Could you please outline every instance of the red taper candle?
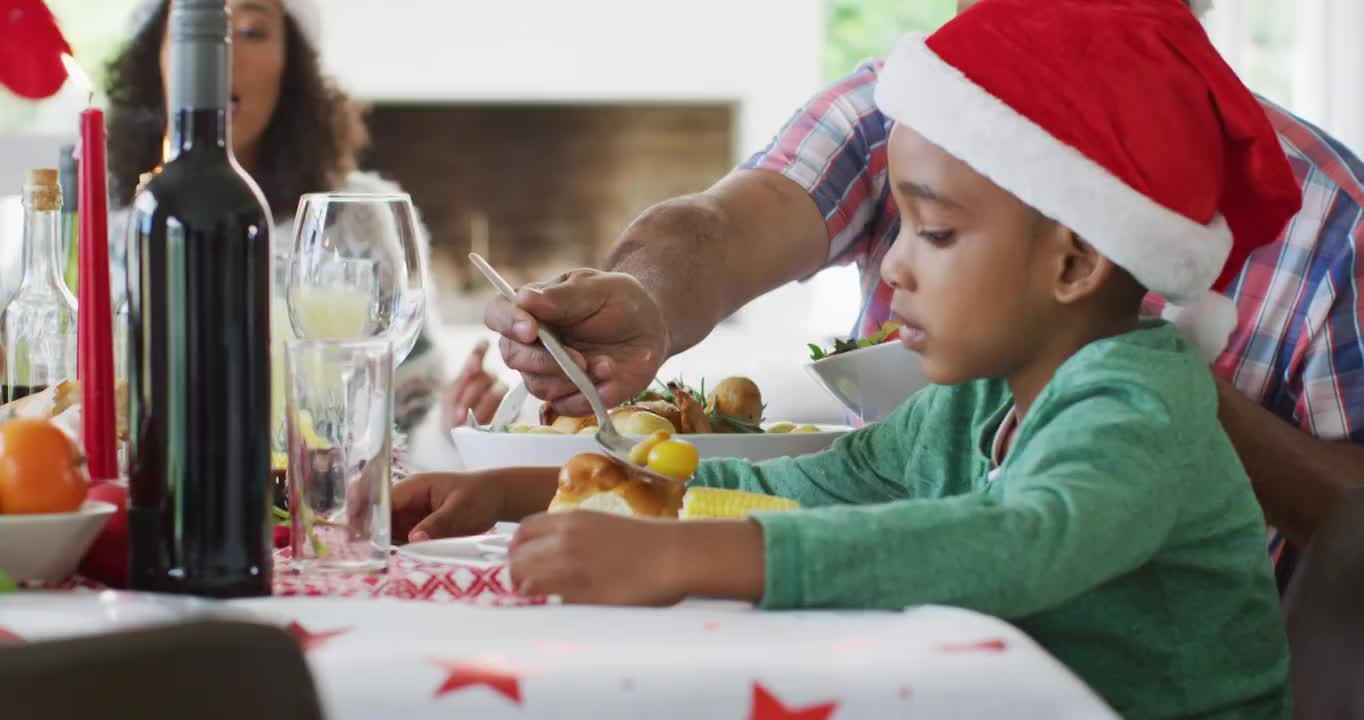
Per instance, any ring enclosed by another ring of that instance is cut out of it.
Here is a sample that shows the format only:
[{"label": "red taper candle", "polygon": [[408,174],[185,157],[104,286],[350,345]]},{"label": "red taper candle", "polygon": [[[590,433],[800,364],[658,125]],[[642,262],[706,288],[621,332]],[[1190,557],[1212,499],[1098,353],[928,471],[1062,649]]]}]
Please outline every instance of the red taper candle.
[{"label": "red taper candle", "polygon": [[90,477],[94,481],[117,478],[115,391],[113,371],[112,324],[108,246],[104,113],[92,106],[80,114],[80,151],[78,175],[80,218],[79,242],[78,375],[81,381],[82,403],[82,436]]}]

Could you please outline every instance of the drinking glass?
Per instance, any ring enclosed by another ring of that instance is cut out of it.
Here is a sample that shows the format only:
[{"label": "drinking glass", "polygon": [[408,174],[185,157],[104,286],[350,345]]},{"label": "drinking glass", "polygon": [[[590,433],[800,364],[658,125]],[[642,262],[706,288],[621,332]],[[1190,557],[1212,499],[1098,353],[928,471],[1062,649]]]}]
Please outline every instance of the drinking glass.
[{"label": "drinking glass", "polygon": [[391,542],[390,510],[393,353],[387,340],[317,340],[304,338],[288,340],[286,352],[286,410],[288,434],[288,479],[291,546],[296,570],[335,570],[349,572],[376,572],[385,570]]}]

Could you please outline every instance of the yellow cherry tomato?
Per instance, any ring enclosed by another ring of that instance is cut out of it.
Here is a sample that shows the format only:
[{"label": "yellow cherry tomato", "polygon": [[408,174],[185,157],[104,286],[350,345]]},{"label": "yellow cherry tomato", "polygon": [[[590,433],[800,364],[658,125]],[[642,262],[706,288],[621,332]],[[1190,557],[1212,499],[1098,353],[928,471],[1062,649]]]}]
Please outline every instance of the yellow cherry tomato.
[{"label": "yellow cherry tomato", "polygon": [[683,480],[690,478],[695,472],[699,464],[699,453],[696,447],[690,443],[679,439],[669,439],[656,444],[649,451],[647,466],[650,470],[666,476]]}]

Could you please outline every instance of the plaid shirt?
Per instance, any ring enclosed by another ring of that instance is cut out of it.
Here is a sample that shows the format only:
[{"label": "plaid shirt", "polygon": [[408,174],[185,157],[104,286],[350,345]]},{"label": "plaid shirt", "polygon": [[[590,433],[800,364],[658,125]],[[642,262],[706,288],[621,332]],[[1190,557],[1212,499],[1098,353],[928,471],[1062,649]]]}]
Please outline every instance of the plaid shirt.
[{"label": "plaid shirt", "polygon": [[[1230,293],[1238,306],[1240,323],[1223,354],[1214,363],[1214,371],[1281,418],[1320,438],[1364,443],[1364,295],[1364,266],[1356,261],[1364,233],[1364,164],[1328,135],[1273,104],[1261,100],[1303,190],[1303,206],[1276,242],[1254,251]],[[753,156],[742,167],[779,172],[807,189],[825,219],[831,241],[828,265],[857,263],[861,271],[863,302],[853,332],[859,336],[873,333],[890,315],[891,289],[880,281],[879,266],[899,230],[899,218],[888,184],[886,145],[892,121],[877,110],[872,96],[882,63],[873,60],[818,95],[798,111],[767,148]],[[1280,534],[1270,531],[1270,549],[1277,559],[1282,546]]]}]

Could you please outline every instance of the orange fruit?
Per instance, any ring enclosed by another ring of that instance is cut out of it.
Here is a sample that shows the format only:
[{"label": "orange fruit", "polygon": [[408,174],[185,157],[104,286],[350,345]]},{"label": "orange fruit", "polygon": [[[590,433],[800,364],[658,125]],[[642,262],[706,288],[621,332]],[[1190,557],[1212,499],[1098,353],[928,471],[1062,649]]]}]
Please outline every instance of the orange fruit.
[{"label": "orange fruit", "polygon": [[15,419],[0,425],[0,514],[27,514],[71,512],[80,508],[87,494],[88,484],[83,457],[73,442],[58,428],[47,420]]}]

